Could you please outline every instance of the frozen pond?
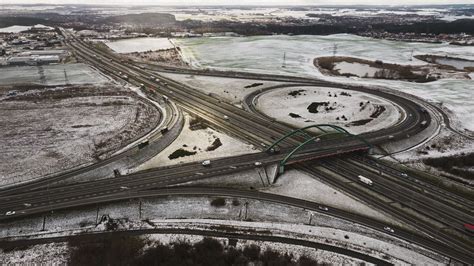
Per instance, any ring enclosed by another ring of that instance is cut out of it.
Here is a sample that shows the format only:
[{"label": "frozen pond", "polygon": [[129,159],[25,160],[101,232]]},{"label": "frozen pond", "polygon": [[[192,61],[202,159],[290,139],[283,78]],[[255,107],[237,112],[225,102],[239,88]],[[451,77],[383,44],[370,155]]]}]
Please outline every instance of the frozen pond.
[{"label": "frozen pond", "polygon": [[125,53],[140,52],[161,50],[170,49],[174,47],[170,40],[166,38],[136,38],[132,39],[129,39],[104,43],[111,49],[118,53]]},{"label": "frozen pond", "polygon": [[[419,84],[401,81],[360,79],[322,76],[313,64],[313,58],[321,56],[329,56],[333,54],[335,43],[337,55],[357,57],[372,60],[380,59],[386,62],[391,62],[403,64],[425,64],[425,62],[415,59],[411,60],[411,53],[418,54],[431,54],[469,59],[474,60],[474,51],[473,47],[452,46],[444,44],[415,43],[380,40],[344,34],[325,36],[270,36],[202,38],[176,39],[176,43],[180,46],[186,59],[196,66],[249,71],[264,73],[279,73],[293,75],[318,77],[323,79],[346,83],[381,85],[413,94],[432,101],[441,102],[447,107],[452,110],[465,128],[474,130],[474,106],[470,100],[474,97],[473,80],[441,80],[430,83]],[[286,52],[285,68],[282,68],[283,57]]]},{"label": "frozen pond", "polygon": [[452,66],[459,70],[464,70],[464,68],[469,67],[474,67],[474,61],[466,61],[453,59],[445,58],[439,58],[435,61],[439,64],[447,65]]},{"label": "frozen pond", "polygon": [[38,66],[5,67],[0,68],[0,85],[7,85],[31,83],[47,85],[83,84],[99,84],[108,82],[107,78],[94,69],[87,65],[79,63],[81,64],[62,64]]}]

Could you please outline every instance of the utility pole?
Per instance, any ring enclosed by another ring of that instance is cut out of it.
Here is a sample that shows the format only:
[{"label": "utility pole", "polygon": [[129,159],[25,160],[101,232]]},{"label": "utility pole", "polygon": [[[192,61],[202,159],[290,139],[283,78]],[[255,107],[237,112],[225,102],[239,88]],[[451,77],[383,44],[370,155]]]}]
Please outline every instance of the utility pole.
[{"label": "utility pole", "polygon": [[139,199],[139,218],[141,221],[142,217],[142,202],[140,197]]},{"label": "utility pole", "polygon": [[64,70],[64,76],[66,85],[70,85],[66,70],[65,68]]},{"label": "utility pole", "polygon": [[40,231],[45,231],[45,225],[46,219],[46,215],[43,215],[43,219],[42,230]]},{"label": "utility pole", "polygon": [[338,47],[336,43],[334,43],[333,48],[333,57],[335,57],[337,53],[337,49]]},{"label": "utility pole", "polygon": [[413,48],[411,51],[411,55],[409,61],[412,61],[413,60],[414,50]]},{"label": "utility pole", "polygon": [[246,202],[245,201],[244,207],[245,205],[245,213],[244,220],[247,220],[248,208],[248,204],[250,203]]},{"label": "utility pole", "polygon": [[99,211],[99,206],[97,203],[96,216],[96,223],[95,221],[96,227],[98,225],[98,221]]},{"label": "utility pole", "polygon": [[282,68],[286,68],[286,52],[284,52],[283,61]]}]

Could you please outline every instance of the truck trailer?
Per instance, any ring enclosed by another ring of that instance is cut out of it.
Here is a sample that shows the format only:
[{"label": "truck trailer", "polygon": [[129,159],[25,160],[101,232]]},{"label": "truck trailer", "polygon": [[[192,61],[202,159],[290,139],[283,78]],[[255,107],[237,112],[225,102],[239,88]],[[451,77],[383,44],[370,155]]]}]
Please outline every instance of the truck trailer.
[{"label": "truck trailer", "polygon": [[372,180],[361,175],[358,176],[360,182],[361,182],[367,185],[371,186],[373,185],[373,181]]}]

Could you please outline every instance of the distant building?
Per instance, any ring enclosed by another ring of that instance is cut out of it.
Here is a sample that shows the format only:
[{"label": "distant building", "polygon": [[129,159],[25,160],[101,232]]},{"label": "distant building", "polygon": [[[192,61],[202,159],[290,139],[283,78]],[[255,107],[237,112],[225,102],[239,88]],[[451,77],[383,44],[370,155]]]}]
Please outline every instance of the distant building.
[{"label": "distant building", "polygon": [[50,55],[62,56],[66,54],[66,51],[64,50],[30,50],[32,51],[22,52],[17,55],[20,56],[45,56]]},{"label": "distant building", "polygon": [[48,55],[46,56],[16,56],[8,58],[7,61],[8,65],[16,66],[29,65],[41,65],[55,63],[59,63],[60,61],[60,57],[56,55]]}]

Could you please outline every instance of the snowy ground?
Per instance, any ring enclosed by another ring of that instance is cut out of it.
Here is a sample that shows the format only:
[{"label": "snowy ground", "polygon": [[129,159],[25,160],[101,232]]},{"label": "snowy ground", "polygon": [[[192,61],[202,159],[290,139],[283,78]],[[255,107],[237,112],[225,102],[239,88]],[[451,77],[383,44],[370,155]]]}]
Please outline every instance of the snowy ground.
[{"label": "snowy ground", "polygon": [[0,132],[0,145],[2,149],[0,156],[0,185],[11,184],[54,173],[94,162],[98,158],[108,157],[112,153],[145,134],[156,126],[161,119],[157,109],[131,92],[119,87],[82,87],[28,88],[20,87],[5,89],[0,89],[0,110],[2,115],[0,121],[2,128]]},{"label": "snowy ground", "polygon": [[[390,126],[394,124],[401,118],[400,111],[391,103],[385,100],[372,95],[358,92],[332,88],[312,87],[292,87],[269,91],[258,98],[256,106],[262,112],[282,122],[288,123],[300,128],[316,123],[321,124],[327,123],[340,126],[345,128],[352,133],[360,133],[379,130]],[[317,109],[318,113],[312,113],[307,109],[313,102],[320,103],[327,103],[327,106],[320,105]],[[370,119],[368,123],[358,125],[352,123],[360,121]],[[378,117],[372,118],[377,110],[382,110],[383,110]],[[294,96],[290,95],[293,92]],[[347,120],[343,119],[344,116]]]},{"label": "snowy ground", "polygon": [[174,48],[173,44],[171,43],[169,39],[165,38],[134,38],[132,39],[128,39],[110,42],[105,42],[106,45],[113,50],[118,53],[123,53],[142,52],[149,51],[164,50]]},{"label": "snowy ground", "polygon": [[292,197],[299,198],[319,203],[363,215],[389,223],[395,223],[394,219],[378,211],[373,209],[365,204],[360,202],[340,191],[329,186],[303,172],[296,170],[290,170],[278,178],[275,185],[261,189],[262,191]]},{"label": "snowy ground", "polygon": [[[453,80],[447,79],[423,84],[392,80],[373,80],[338,77],[328,77],[318,72],[313,63],[314,57],[329,56],[333,54],[334,44],[337,44],[337,55],[361,58],[371,60],[376,60],[380,59],[387,63],[410,64],[424,65],[424,62],[416,59],[411,60],[411,54],[414,49],[414,54],[433,54],[470,59],[474,59],[474,51],[471,47],[451,46],[445,43],[441,44],[416,43],[379,40],[345,34],[324,36],[258,36],[235,38],[228,37],[214,38],[198,38],[178,39],[174,40],[181,48],[186,60],[199,67],[239,70],[266,73],[280,73],[289,75],[310,76],[337,82],[366,85],[378,85],[413,94],[432,101],[441,102],[454,113],[454,118],[462,121],[461,129],[466,128],[474,131],[474,105],[470,104],[470,99],[474,98],[473,80]],[[283,57],[286,52],[286,67],[282,69]]]},{"label": "snowy ground", "polygon": [[372,77],[374,76],[376,72],[380,70],[379,68],[375,68],[365,64],[355,63],[343,62],[335,63],[334,70],[336,70],[342,75],[346,74],[350,74],[355,75],[359,77]]},{"label": "snowy ground", "polygon": [[[206,76],[186,75],[182,74],[160,73],[160,75],[176,80],[207,94],[212,94],[221,99],[236,105],[240,105],[243,98],[247,95],[254,91],[281,84],[281,82],[261,81],[241,79]],[[255,84],[259,83],[258,87],[251,84]]]},{"label": "snowy ground", "polygon": [[[192,162],[209,159],[257,152],[253,145],[244,143],[234,138],[214,130],[210,128],[194,130],[191,130],[189,125],[191,117],[188,115],[185,116],[185,124],[181,133],[175,141],[159,154],[134,170],[138,171],[163,166]],[[190,152],[196,152],[196,154],[190,156],[182,157],[171,160],[168,156],[179,149],[183,149]],[[212,145],[218,138],[223,145],[212,151],[205,150]]]},{"label": "snowy ground", "polygon": [[0,85],[27,84],[38,84],[50,86],[72,84],[92,84],[97,85],[104,84],[110,81],[98,71],[85,64],[80,63],[76,64],[60,64],[40,66],[4,67],[0,69]]},{"label": "snowy ground", "polygon": [[[425,143],[418,148],[410,151],[396,154],[393,156],[400,162],[407,166],[424,171],[428,171],[431,173],[441,177],[440,182],[446,182],[448,183],[452,180],[459,180],[474,186],[474,181],[450,174],[429,166],[421,162],[423,159],[432,158],[451,156],[471,153],[474,149],[474,141],[468,139],[446,129],[442,129],[440,133],[429,141]],[[444,178],[448,175],[451,179]]]},{"label": "snowy ground", "polygon": [[69,255],[67,243],[60,242],[62,243],[55,243],[35,245],[24,249],[16,249],[11,251],[5,252],[0,251],[0,261],[2,265],[66,265],[68,261]]}]

